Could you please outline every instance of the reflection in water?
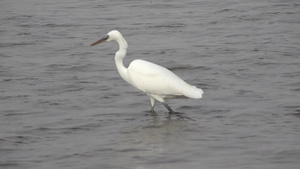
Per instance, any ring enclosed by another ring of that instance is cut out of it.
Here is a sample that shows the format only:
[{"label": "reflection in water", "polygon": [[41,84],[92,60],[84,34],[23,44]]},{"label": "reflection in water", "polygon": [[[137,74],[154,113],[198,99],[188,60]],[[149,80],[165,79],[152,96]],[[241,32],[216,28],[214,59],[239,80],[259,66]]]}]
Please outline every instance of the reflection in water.
[{"label": "reflection in water", "polygon": [[[128,140],[134,141],[136,150],[134,153],[134,158],[143,163],[149,164],[160,163],[167,163],[175,159],[170,157],[172,156],[169,154],[176,154],[179,146],[183,144],[185,139],[188,137],[188,132],[184,132],[188,129],[189,124],[189,120],[185,120],[188,118],[182,118],[183,114],[181,116],[175,115],[166,116],[158,115],[149,115],[149,114],[143,117],[145,117],[144,121],[140,121],[134,126],[130,125],[135,129],[129,128],[128,131],[136,131],[134,132],[128,132],[126,138],[130,138]],[[122,142],[125,144],[132,145],[132,143],[128,143]],[[137,165],[140,167],[142,165]]]},{"label": "reflection in water", "polygon": [[144,142],[149,144],[154,143],[159,143],[163,144],[172,142],[172,144],[175,140],[176,142],[180,140],[180,139],[183,135],[183,131],[186,126],[186,121],[183,119],[174,115],[169,115],[168,117],[156,116],[150,116],[147,123],[140,129],[140,133]]},{"label": "reflection in water", "polygon": [[190,120],[190,117],[183,113],[178,113],[171,115],[165,115],[155,114],[157,115],[150,114],[146,114],[143,122],[139,121],[140,122],[133,127],[136,129],[128,129],[135,132],[130,133],[127,137],[134,138],[136,141],[136,147],[142,150],[134,153],[134,160],[139,162],[133,166],[136,168],[159,168],[162,166],[165,168],[171,168],[175,166],[179,167],[187,162],[188,162],[188,158],[182,157],[182,149],[185,144],[186,146],[186,141],[192,138],[193,136],[192,132],[188,132],[191,128],[195,127],[194,122],[196,120]]}]

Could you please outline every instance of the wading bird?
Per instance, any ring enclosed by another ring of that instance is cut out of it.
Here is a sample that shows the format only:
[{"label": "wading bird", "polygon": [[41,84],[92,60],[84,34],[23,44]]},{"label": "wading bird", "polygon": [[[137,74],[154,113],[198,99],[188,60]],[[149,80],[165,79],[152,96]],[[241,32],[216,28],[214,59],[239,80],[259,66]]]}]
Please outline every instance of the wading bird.
[{"label": "wading bird", "polygon": [[119,50],[115,54],[115,63],[118,71],[120,75],[125,81],[144,92],[150,97],[151,105],[151,112],[155,112],[154,111],[155,102],[157,101],[163,104],[168,110],[170,114],[173,114],[174,112],[168,105],[164,100],[173,98],[184,97],[198,99],[202,98],[203,91],[199,88],[190,85],[184,81],[172,72],[165,68],[156,64],[146,61],[138,59],[131,62],[127,69],[123,64],[123,59],[126,54],[128,45],[120,32],[116,30],[112,30],[103,38],[90,45],[92,46],[108,41],[116,41],[119,46]]}]

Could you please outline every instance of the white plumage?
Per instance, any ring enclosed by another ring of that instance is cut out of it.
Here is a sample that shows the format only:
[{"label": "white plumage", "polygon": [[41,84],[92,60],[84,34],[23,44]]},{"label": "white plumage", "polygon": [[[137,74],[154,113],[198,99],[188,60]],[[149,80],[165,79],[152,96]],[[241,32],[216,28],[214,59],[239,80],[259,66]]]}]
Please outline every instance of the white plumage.
[{"label": "white plumage", "polygon": [[169,113],[174,113],[172,109],[166,104],[165,99],[183,97],[198,99],[202,98],[203,91],[195,86],[191,86],[169,70],[163,67],[153,63],[147,61],[141,60],[135,60],[131,62],[128,68],[124,67],[123,62],[123,58],[125,57],[128,45],[127,43],[119,31],[113,30],[108,33],[107,36],[90,45],[92,46],[107,41],[116,41],[119,45],[119,49],[115,55],[115,62],[119,73],[124,80],[135,87],[146,93],[150,97],[151,103],[151,112],[154,112],[155,100],[161,102],[169,111]]}]

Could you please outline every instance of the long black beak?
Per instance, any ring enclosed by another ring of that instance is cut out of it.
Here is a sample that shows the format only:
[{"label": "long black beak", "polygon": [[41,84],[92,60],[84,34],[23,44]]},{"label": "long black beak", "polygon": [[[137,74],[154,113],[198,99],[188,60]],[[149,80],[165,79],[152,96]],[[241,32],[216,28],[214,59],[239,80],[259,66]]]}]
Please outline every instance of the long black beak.
[{"label": "long black beak", "polygon": [[96,45],[104,42],[107,41],[108,37],[109,38],[108,34],[107,36],[91,44],[90,46],[95,46]]}]

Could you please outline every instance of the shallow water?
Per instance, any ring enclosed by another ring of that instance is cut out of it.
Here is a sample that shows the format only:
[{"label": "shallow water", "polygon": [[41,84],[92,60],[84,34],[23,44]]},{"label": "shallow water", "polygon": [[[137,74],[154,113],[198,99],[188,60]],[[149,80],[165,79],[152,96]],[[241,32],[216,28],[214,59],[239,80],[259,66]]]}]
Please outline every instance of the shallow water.
[{"label": "shallow water", "polygon": [[[35,0],[25,1],[4,0],[0,1],[0,82],[0,168],[15,169],[13,168],[49,169],[57,168],[72,169],[76,168],[137,169],[227,168],[234,169],[248,168],[297,169],[300,164],[300,62],[299,57],[300,53],[299,2],[294,0],[251,1],[247,2],[234,0],[216,2],[191,0],[185,1],[142,2],[137,0],[125,1],[55,1]],[[127,84],[120,78],[115,68],[113,56],[118,46],[114,43],[107,43],[93,47],[88,46],[113,29],[117,29],[121,31],[129,44],[129,50],[124,61],[127,66],[134,59],[141,58],[161,65],[168,68],[190,83],[204,89],[204,96],[202,100],[184,99],[168,100],[169,105],[182,115],[168,116],[167,110],[160,104],[156,105],[156,116],[149,114],[150,102],[147,96]]]}]

